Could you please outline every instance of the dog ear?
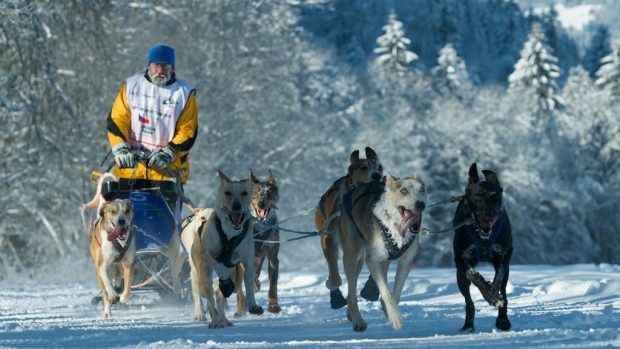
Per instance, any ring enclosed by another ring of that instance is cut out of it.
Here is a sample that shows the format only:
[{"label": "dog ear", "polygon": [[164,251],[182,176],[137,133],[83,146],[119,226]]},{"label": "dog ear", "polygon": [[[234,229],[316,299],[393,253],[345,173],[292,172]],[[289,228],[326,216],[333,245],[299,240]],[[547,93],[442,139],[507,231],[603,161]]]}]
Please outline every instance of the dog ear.
[{"label": "dog ear", "polygon": [[477,183],[480,181],[479,177],[476,163],[473,163],[470,167],[468,174],[469,176],[469,182],[470,184]]},{"label": "dog ear", "polygon": [[223,184],[231,182],[230,178],[225,175],[220,169],[217,169],[218,175],[222,183]]},{"label": "dog ear", "polygon": [[397,180],[398,179],[394,177],[389,174],[388,173],[385,177],[385,183],[388,188],[392,188],[392,187]]},{"label": "dog ear", "polygon": [[370,147],[366,147],[365,149],[366,159],[369,159],[374,160],[378,159],[378,157],[375,151]]},{"label": "dog ear", "polygon": [[482,172],[485,177],[485,180],[492,183],[497,184],[499,187],[499,181],[497,176],[495,172],[488,170],[483,170]]},{"label": "dog ear", "polygon": [[249,169],[249,179],[251,184],[255,185],[259,183],[259,181],[254,175],[252,169]]},{"label": "dog ear", "polygon": [[350,155],[350,163],[353,163],[359,161],[359,150],[354,150]]},{"label": "dog ear", "polygon": [[269,179],[268,177],[267,183],[271,185],[275,185],[276,184],[276,180],[275,177],[272,172],[271,169],[268,169],[269,175]]},{"label": "dog ear", "polygon": [[109,203],[105,202],[100,206],[99,210],[98,215],[99,213],[99,217],[103,217],[104,215],[105,210],[108,204]]}]

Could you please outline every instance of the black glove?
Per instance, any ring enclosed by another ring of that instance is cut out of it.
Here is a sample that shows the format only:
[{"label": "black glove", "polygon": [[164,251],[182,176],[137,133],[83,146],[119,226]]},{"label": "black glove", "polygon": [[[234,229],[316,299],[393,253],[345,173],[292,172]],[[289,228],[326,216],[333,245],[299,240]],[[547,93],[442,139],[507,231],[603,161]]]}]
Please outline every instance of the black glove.
[{"label": "black glove", "polygon": [[156,167],[163,168],[170,164],[173,160],[175,156],[175,152],[169,147],[165,147],[154,152],[151,155],[148,163],[149,167]]},{"label": "black glove", "polygon": [[134,156],[131,152],[129,147],[124,143],[118,143],[112,150],[113,155],[116,163],[119,168],[133,168],[136,166],[136,162]]}]

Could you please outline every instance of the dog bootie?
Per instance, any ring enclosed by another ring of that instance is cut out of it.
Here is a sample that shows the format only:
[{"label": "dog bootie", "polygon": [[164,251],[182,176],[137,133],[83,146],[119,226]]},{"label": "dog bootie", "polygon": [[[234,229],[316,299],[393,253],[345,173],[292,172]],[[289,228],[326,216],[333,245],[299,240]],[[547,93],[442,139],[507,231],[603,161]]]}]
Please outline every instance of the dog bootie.
[{"label": "dog bootie", "polygon": [[233,292],[234,290],[234,284],[230,278],[226,279],[220,279],[219,282],[219,287],[224,297],[224,298],[228,298]]},{"label": "dog bootie", "polygon": [[377,286],[372,276],[369,276],[369,277],[360,293],[361,296],[365,299],[369,301],[374,301],[378,300],[379,296],[379,291]]},{"label": "dog bootie", "polygon": [[347,301],[343,296],[340,290],[341,289],[336,288],[336,289],[330,291],[330,305],[332,309],[339,309],[347,305]]}]

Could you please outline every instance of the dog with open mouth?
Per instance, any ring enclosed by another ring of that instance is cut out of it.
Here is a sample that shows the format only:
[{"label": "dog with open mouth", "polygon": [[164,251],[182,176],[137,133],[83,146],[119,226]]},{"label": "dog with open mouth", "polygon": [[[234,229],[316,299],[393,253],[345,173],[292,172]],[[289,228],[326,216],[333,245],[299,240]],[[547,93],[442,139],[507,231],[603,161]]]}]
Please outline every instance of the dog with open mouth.
[{"label": "dog with open mouth", "polygon": [[[250,212],[254,218],[253,231],[256,240],[262,240],[254,242],[255,251],[254,262],[253,260],[255,274],[254,287],[255,292],[259,292],[261,285],[259,279],[263,263],[266,258],[268,262],[267,266],[269,285],[267,310],[272,313],[279,313],[281,309],[278,303],[277,292],[277,285],[279,273],[279,258],[278,260],[279,247],[279,243],[268,243],[264,241],[279,241],[279,231],[277,227],[278,223],[276,212],[279,194],[276,179],[270,169],[268,179],[264,181],[259,180],[250,169],[249,176],[249,181],[253,187],[253,192],[250,207]],[[237,291],[237,311],[235,315],[239,316],[245,312],[245,296],[242,289],[243,281],[244,265],[241,263],[236,266],[235,275],[235,284]]]},{"label": "dog with open mouth", "polygon": [[[218,173],[221,183],[218,190],[218,197],[219,207],[212,209],[195,210],[194,217],[186,223],[181,234],[182,243],[189,256],[191,285],[194,302],[194,320],[205,320],[201,299],[202,295],[206,298],[208,310],[211,319],[210,328],[219,328],[231,326],[225,315],[225,299],[231,295],[234,289],[233,278],[235,266],[242,262],[245,266],[243,276],[247,296],[245,306],[250,313],[258,315],[263,314],[263,309],[256,304],[254,292],[254,269],[253,265],[254,251],[254,244],[252,224],[253,218],[249,211],[253,190],[252,185],[247,179],[239,180],[232,180],[218,169]],[[218,287],[213,286],[212,275],[214,271],[219,277]]]},{"label": "dog with open mouth", "polygon": [[[455,229],[455,233],[453,246],[455,263],[457,271],[457,281],[458,287],[465,299],[466,307],[465,322],[461,330],[470,332],[474,332],[474,322],[475,308],[469,289],[472,283],[479,289],[483,297],[489,304],[498,308],[498,315],[496,321],[496,327],[501,330],[509,330],[511,325],[507,315],[507,301],[506,290],[509,274],[509,264],[513,250],[511,226],[507,213],[503,205],[503,190],[497,176],[492,170],[482,170],[485,180],[480,180],[476,163],[472,163],[468,173],[468,184],[464,195],[457,208],[453,222]],[[486,281],[483,276],[474,269],[479,262],[488,262],[493,264],[495,274],[492,282]]]},{"label": "dog with open mouth", "polygon": [[[365,263],[378,288],[389,323],[395,329],[400,330],[403,324],[403,318],[398,305],[403,288],[411,267],[411,263],[419,248],[419,233],[421,228],[423,212],[426,205],[427,197],[425,185],[419,176],[415,175],[397,179],[387,174],[385,182],[370,182],[359,186],[343,197],[343,212],[338,222],[338,231],[343,254],[343,263],[348,284],[347,307],[347,314],[352,323],[354,331],[366,331],[367,325],[359,312],[356,291],[359,274]],[[392,261],[398,262],[397,269],[392,292],[387,287],[387,272]]]},{"label": "dog with open mouth", "polygon": [[[135,233],[132,227],[133,213],[133,206],[131,200],[122,200],[102,202],[99,209],[99,217],[95,224],[90,236],[90,254],[95,266],[96,276],[101,292],[104,309],[103,315],[106,319],[111,316],[111,305],[120,302],[125,304],[130,298],[136,252],[136,246],[134,237]],[[120,268],[123,281],[123,293],[119,296],[112,282],[113,277],[117,275],[118,268]]]}]

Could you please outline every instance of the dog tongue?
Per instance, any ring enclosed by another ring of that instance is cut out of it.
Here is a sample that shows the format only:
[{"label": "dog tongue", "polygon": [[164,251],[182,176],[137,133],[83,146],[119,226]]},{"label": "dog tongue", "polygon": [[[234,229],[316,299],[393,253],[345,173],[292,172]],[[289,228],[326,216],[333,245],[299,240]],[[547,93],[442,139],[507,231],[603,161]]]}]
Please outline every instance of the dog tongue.
[{"label": "dog tongue", "polygon": [[417,214],[409,210],[404,209],[400,210],[401,214],[401,222],[398,228],[400,236],[404,238],[406,231],[410,228],[415,225],[419,228],[421,220],[421,214]]},{"label": "dog tongue", "polygon": [[259,218],[263,220],[266,219],[268,212],[268,210],[259,208],[257,211]]},{"label": "dog tongue", "polygon": [[127,227],[121,227],[117,226],[109,233],[107,237],[108,241],[113,241],[119,237],[124,235],[126,233],[127,229]]},{"label": "dog tongue", "polygon": [[480,220],[480,224],[483,229],[488,230],[497,222],[499,215],[497,215],[490,218]]}]

